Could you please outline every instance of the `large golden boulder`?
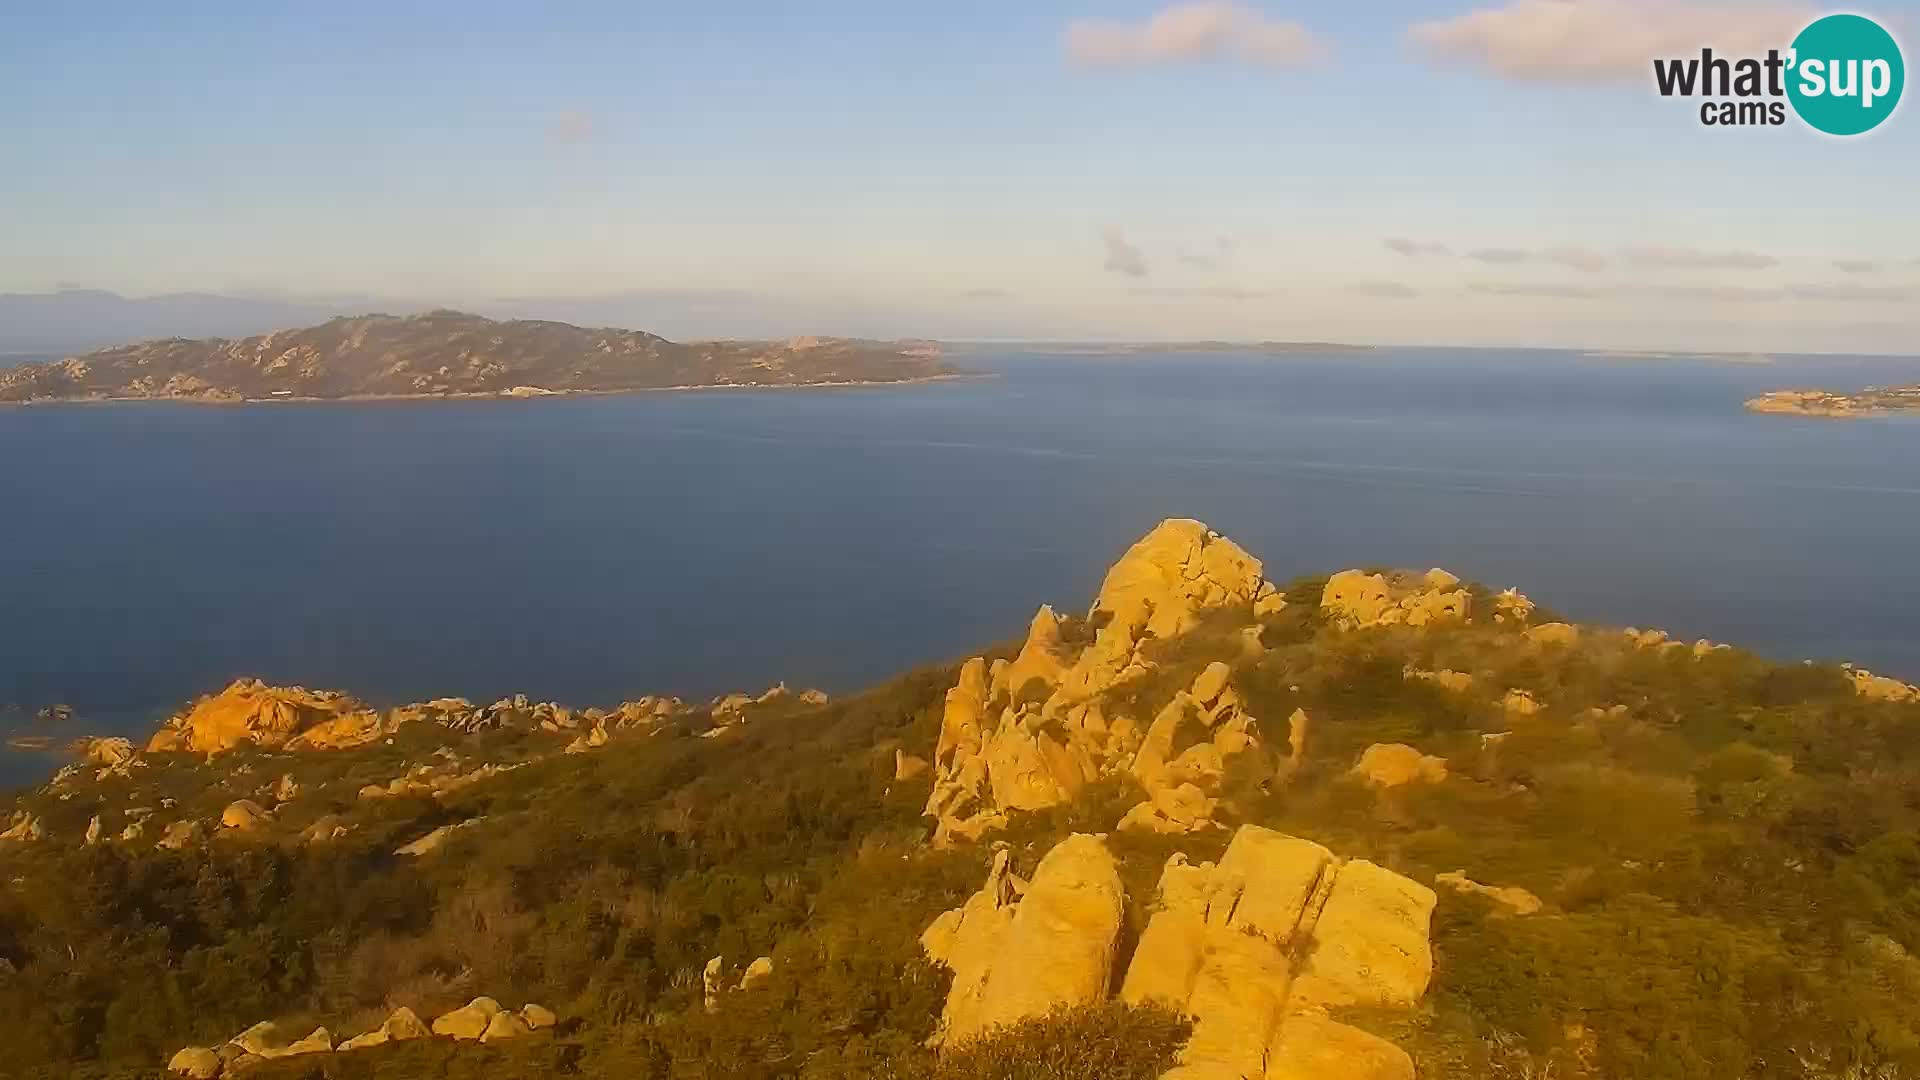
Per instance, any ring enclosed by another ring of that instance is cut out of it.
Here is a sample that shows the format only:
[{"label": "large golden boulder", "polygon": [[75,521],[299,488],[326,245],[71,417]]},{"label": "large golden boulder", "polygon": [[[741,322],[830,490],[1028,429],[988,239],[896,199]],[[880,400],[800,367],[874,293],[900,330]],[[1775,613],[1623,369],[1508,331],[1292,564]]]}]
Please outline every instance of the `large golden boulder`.
[{"label": "large golden boulder", "polygon": [[1291,1015],[1280,1027],[1269,1053],[1266,1080],[1414,1080],[1415,1070],[1410,1057],[1398,1047],[1374,1035],[1310,1012]]},{"label": "large golden boulder", "polygon": [[1361,1005],[1412,1005],[1425,993],[1434,967],[1429,939],[1431,916],[1437,900],[1432,889],[1363,859],[1341,864],[1313,931],[1314,947],[1293,988],[1294,1007]]},{"label": "large golden boulder", "polygon": [[1351,771],[1352,775],[1375,787],[1391,788],[1417,782],[1437,783],[1448,778],[1446,759],[1426,754],[1407,744],[1393,743],[1369,745]]},{"label": "large golden boulder", "polygon": [[1019,902],[1011,902],[1012,886],[1003,853],[997,858],[986,888],[958,912],[942,915],[922,938],[931,956],[956,972],[938,1035],[948,1045],[968,1040],[991,1029],[1049,1013],[1055,1009],[1099,1002],[1106,996],[1123,912],[1124,892],[1113,857],[1101,838],[1077,833],[1048,851]]},{"label": "large golden boulder", "polygon": [[238,680],[219,693],[198,699],[188,711],[172,720],[151,738],[148,751],[180,750],[201,753],[218,753],[247,742],[269,747],[282,747],[299,734],[361,709],[359,703],[344,695],[295,687],[271,687],[257,680]]}]

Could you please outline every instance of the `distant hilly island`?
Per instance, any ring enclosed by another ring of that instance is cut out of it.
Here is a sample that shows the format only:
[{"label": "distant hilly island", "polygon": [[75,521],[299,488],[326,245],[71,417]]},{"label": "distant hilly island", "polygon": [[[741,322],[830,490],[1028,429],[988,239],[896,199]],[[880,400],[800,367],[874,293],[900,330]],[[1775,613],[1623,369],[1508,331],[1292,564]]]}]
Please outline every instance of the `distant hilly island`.
[{"label": "distant hilly island", "polygon": [[734,341],[676,342],[647,332],[528,320],[499,321],[468,313],[440,310],[412,316],[373,315],[335,318],[304,329],[279,330],[242,339],[177,337],[106,348],[63,359],[23,363],[0,371],[0,402],[154,399],[212,402],[287,399],[309,400],[497,395],[518,396],[732,386],[781,387],[909,382],[958,374],[933,342],[801,337],[778,342]]}]

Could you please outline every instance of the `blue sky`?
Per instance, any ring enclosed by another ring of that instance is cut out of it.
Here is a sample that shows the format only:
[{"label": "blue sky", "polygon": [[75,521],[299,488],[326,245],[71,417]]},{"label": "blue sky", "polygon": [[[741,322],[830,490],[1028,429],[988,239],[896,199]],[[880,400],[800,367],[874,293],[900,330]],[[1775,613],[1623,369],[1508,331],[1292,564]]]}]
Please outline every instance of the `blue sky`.
[{"label": "blue sky", "polygon": [[[1695,105],[1654,96],[1645,52],[1707,37],[1729,50],[1785,38],[1819,8],[1743,0],[1436,0],[1348,5],[1293,3],[886,3],[254,3],[10,5],[0,19],[0,290],[35,291],[73,283],[139,295],[185,290],[368,298],[643,325],[679,336],[816,332],[959,337],[1258,338],[1800,351],[1920,351],[1920,115],[1912,101],[1870,137],[1835,141],[1801,128],[1702,128]],[[1903,34],[1920,3],[1866,9]]]}]

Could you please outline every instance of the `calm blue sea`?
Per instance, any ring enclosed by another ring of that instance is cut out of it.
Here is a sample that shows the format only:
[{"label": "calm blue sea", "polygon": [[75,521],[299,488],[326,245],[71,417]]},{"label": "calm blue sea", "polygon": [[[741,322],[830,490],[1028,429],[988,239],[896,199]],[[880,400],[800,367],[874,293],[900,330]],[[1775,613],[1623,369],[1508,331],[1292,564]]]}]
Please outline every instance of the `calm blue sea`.
[{"label": "calm blue sea", "polygon": [[[242,674],[349,690],[383,703],[454,693],[484,700],[515,691],[585,705],[659,691],[696,696],[784,681],[842,692],[1020,631],[1040,601],[1079,610],[1116,554],[1163,516],[1199,516],[1264,558],[1275,579],[1366,564],[1441,566],[1497,586],[1512,585],[1579,619],[1651,626],[1743,644],[1782,658],[1837,657],[1920,678],[1920,419],[1833,422],[1747,415],[1739,403],[1759,390],[1808,383],[1847,387],[1920,379],[1920,360],[1784,359],[1763,367],[1691,361],[1622,361],[1536,351],[1398,350],[1335,357],[1207,355],[1084,357],[975,348],[957,359],[997,378],[894,389],[784,392],[725,391],[519,402],[200,407],[128,405],[0,409],[0,703],[76,705],[85,729],[141,732],[182,702]],[[46,767],[46,759],[0,755],[0,776],[16,780]]]}]

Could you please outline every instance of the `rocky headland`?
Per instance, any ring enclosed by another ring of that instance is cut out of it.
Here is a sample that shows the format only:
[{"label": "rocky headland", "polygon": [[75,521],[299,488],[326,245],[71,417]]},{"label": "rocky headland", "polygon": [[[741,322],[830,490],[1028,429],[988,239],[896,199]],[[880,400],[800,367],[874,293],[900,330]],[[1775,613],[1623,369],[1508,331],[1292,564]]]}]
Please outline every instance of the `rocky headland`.
[{"label": "rocky headland", "polygon": [[1920,844],[1920,689],[1841,664],[1773,664],[1721,643],[1565,621],[1515,589],[1493,590],[1441,570],[1360,569],[1276,582],[1259,559],[1196,520],[1166,520],[1121,555],[1083,615],[1041,606],[1021,638],[843,700],[779,687],[692,703],[661,695],[587,709],[515,696],[480,706],[456,697],[379,710],[345,693],[241,681],[189,704],[145,740],[83,739],[74,761],[0,818],[0,1039],[44,1068],[154,1069],[192,1076],[712,1076],[970,1079],[1083,1075],[1124,1080],[1411,1080],[1416,1077],[1898,1076],[1920,1061],[1920,908],[1908,869]]},{"label": "rocky headland", "polygon": [[728,387],[805,387],[909,382],[958,375],[931,341],[888,342],[812,337],[775,342],[721,341],[681,343],[638,331],[525,320],[499,321],[451,310],[404,317],[381,315],[334,319],[318,326],[278,331],[241,340],[168,339],[102,349],[82,355],[0,369],[0,402],[162,400],[219,403],[250,401],[492,397],[529,398],[564,394]]},{"label": "rocky headland", "polygon": [[1773,391],[1748,400],[1744,406],[1752,412],[1831,418],[1856,418],[1903,412],[1920,412],[1920,385],[1892,387],[1872,387],[1852,393],[1812,389],[1796,389]]}]

